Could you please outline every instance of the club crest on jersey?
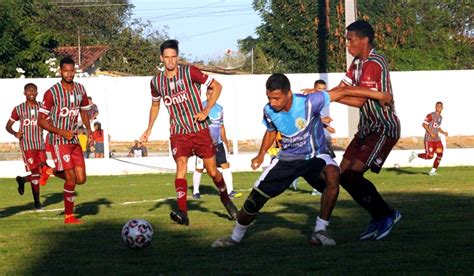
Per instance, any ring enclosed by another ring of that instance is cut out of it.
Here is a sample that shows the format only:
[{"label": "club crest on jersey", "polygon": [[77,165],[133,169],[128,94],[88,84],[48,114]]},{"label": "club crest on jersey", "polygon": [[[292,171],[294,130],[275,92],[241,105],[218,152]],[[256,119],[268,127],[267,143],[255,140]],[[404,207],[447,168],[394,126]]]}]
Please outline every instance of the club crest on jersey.
[{"label": "club crest on jersey", "polygon": [[164,103],[167,107],[168,106],[175,104],[179,104],[183,102],[188,100],[187,94],[185,93],[180,93],[170,96],[168,95],[164,96]]},{"label": "club crest on jersey", "polygon": [[181,198],[185,196],[185,192],[180,191],[178,192],[177,193],[177,198]]},{"label": "club crest on jersey", "polygon": [[172,154],[175,155],[176,155],[177,151],[177,148],[173,148],[172,150]]},{"label": "club crest on jersey", "polygon": [[295,124],[296,128],[300,129],[300,130],[304,128],[306,125],[306,120],[302,118],[298,118],[295,120]]},{"label": "club crest on jersey", "polygon": [[66,154],[68,155],[64,155],[63,158],[63,160],[68,163],[70,160],[70,155]]},{"label": "club crest on jersey", "polygon": [[33,164],[33,158],[28,158],[27,161],[29,164]]}]

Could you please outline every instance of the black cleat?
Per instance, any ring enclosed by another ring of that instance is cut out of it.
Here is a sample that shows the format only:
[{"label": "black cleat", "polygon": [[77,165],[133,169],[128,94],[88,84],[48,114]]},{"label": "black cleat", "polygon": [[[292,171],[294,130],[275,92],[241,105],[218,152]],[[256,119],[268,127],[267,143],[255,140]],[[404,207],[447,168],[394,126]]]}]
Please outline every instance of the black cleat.
[{"label": "black cleat", "polygon": [[25,182],[26,182],[25,178],[20,176],[18,176],[16,177],[16,181],[18,184],[18,193],[21,195],[25,194],[24,193]]},{"label": "black cleat", "polygon": [[34,208],[37,210],[42,210],[43,208],[41,203],[39,202],[34,202]]},{"label": "black cleat", "polygon": [[170,217],[171,219],[179,224],[189,226],[189,219],[187,215],[188,214],[184,214],[179,211],[175,212],[176,211],[172,211],[170,214]]},{"label": "black cleat", "polygon": [[230,199],[228,202],[223,203],[224,206],[229,215],[231,220],[237,220],[238,212],[237,208],[236,207]]}]

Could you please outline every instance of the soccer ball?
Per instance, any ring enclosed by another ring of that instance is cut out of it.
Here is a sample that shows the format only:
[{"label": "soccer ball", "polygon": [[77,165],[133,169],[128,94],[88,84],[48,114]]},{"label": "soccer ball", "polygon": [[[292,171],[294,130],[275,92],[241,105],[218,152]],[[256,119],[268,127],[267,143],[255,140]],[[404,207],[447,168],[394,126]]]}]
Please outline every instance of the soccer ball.
[{"label": "soccer ball", "polygon": [[145,220],[141,219],[134,219],[129,221],[123,226],[122,231],[122,237],[123,241],[129,248],[136,249],[140,249],[145,248],[149,246],[151,242],[153,233],[153,229],[150,223]]}]

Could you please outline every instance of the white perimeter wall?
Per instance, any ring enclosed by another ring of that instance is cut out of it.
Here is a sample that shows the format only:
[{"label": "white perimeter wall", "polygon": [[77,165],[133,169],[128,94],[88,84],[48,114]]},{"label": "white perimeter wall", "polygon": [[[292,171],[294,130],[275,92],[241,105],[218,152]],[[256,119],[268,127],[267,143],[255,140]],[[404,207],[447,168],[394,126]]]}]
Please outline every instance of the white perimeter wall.
[{"label": "white perimeter wall", "polygon": [[[444,101],[443,122],[442,127],[452,135],[474,135],[474,127],[470,121],[474,88],[469,84],[474,78],[474,70],[462,70],[458,71],[438,71],[392,72],[391,75],[396,107],[402,126],[402,137],[423,136],[424,131],[421,125],[426,114],[433,111],[436,101]],[[97,78],[75,79],[84,85],[88,93],[99,107],[100,113],[99,118],[105,130],[110,134],[113,141],[132,141],[140,136],[147,125],[151,99],[149,85],[151,77],[122,77],[118,78],[98,77]],[[218,101],[224,107],[225,113],[225,122],[228,138],[235,140],[261,139],[265,129],[261,123],[263,106],[267,103],[265,92],[265,82],[269,75],[246,75],[226,76],[218,75],[214,76],[223,86],[223,91]],[[39,89],[38,101],[42,101],[43,93],[60,79],[0,79],[0,88],[2,95],[0,106],[0,119],[7,123],[13,107],[24,101],[23,86],[29,82],[35,83]],[[297,92],[301,89],[313,86],[314,81],[321,78],[327,81],[329,88],[338,84],[343,76],[342,72],[328,74],[289,74],[293,92]],[[331,107],[332,125],[337,131],[333,137],[348,137],[348,112],[346,106],[332,102]],[[163,105],[151,136],[151,140],[167,140],[169,136],[168,114]],[[0,134],[0,142],[15,142],[15,138],[3,130]]]}]

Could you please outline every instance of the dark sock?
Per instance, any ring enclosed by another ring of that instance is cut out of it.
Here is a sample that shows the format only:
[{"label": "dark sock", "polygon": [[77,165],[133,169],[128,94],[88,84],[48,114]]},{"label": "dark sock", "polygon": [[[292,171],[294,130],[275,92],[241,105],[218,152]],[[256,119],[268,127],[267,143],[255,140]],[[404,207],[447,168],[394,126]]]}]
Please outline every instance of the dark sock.
[{"label": "dark sock", "polygon": [[377,219],[391,215],[392,210],[384,200],[378,192],[374,184],[364,177],[362,172],[357,171],[353,170],[346,170],[341,176],[340,182],[342,187],[352,196],[355,201],[370,213],[373,219]]},{"label": "dark sock", "polygon": [[187,214],[188,209],[187,208],[187,180],[185,179],[175,179],[175,186],[177,197],[177,201],[178,209],[181,213],[186,214]]}]

